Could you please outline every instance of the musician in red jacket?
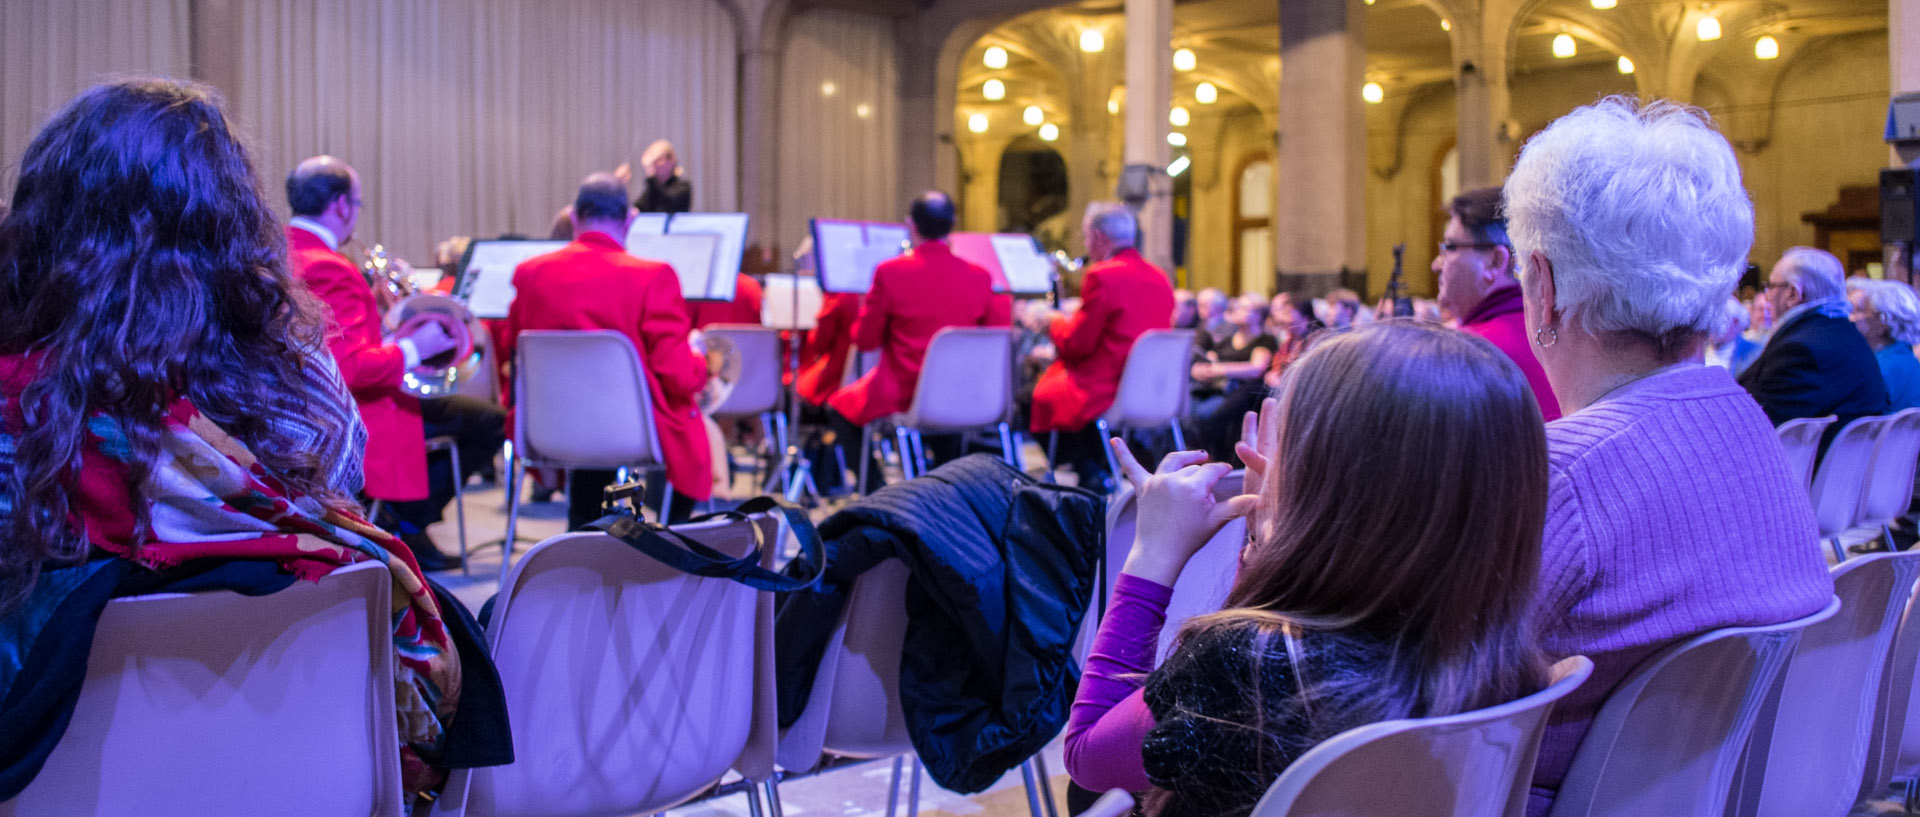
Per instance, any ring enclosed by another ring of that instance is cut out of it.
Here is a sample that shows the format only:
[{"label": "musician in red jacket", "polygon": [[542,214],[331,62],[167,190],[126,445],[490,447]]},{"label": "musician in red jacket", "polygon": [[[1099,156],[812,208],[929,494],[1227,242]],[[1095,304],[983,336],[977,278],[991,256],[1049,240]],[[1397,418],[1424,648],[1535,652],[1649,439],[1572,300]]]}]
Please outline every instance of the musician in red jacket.
[{"label": "musician in red jacket", "polygon": [[696,301],[689,304],[692,326],[696,329],[703,329],[714,324],[762,324],[763,287],[757,280],[743,273],[738,273],[734,297],[731,301]]},{"label": "musician in red jacket", "polygon": [[367,427],[364,494],[386,505],[379,523],[390,528],[413,549],[421,568],[438,571],[458,566],[458,559],[437,549],[426,529],[439,519],[454,490],[450,455],[438,451],[430,463],[425,446],[426,438],[445,435],[458,439],[465,477],[490,464],[503,439],[504,414],[496,405],[469,397],[451,396],[422,400],[402,389],[402,374],[424,360],[454,350],[455,342],[438,324],[427,323],[406,337],[385,339],[382,312],[365,277],[338,249],[350,239],[362,207],[361,186],[356,171],[335,157],[321,155],[301,162],[285,181],[292,216],[287,231],[290,258],[299,276],[332,313],[328,343]]},{"label": "musician in red jacket", "polygon": [[1095,420],[1113,404],[1124,366],[1135,339],[1148,330],[1170,328],[1175,298],[1168,275],[1142,258],[1134,246],[1138,230],[1134,213],[1119,204],[1091,207],[1082,226],[1090,259],[1096,261],[1083,274],[1081,307],[1070,317],[1055,316],[1049,328],[1057,357],[1034,386],[1031,430],[1057,433],[1055,459],[1073,466],[1083,487],[1101,487],[1109,474]]},{"label": "musician in red jacket", "polygon": [[[579,189],[573,208],[574,240],[563,249],[524,261],[514,273],[515,298],[509,310],[503,356],[512,361],[519,333],[529,330],[619,330],[633,343],[645,370],[668,481],[674,489],[675,500],[665,517],[679,520],[689,515],[694,502],[708,500],[712,491],[712,471],[706,428],[694,400],[709,378],[709,365],[688,343],[691,327],[687,305],[672,267],[662,263],[639,259],[626,253],[621,242],[631,221],[625,186],[609,173],[590,175]],[[570,470],[568,525],[575,530],[599,517],[603,488],[613,479],[613,471]]]},{"label": "musician in red jacket", "polygon": [[[994,293],[989,272],[953,254],[946,241],[956,219],[952,200],[944,193],[932,191],[920,195],[910,206],[908,222],[913,249],[878,265],[854,326],[854,343],[861,351],[880,349],[880,364],[830,398],[830,419],[845,460],[857,469],[862,425],[905,410],[911,406],[926,348],[937,331],[952,326],[1010,326],[1012,298]],[[946,460],[958,453],[959,439],[927,441],[935,459]],[[866,491],[878,488],[880,469],[872,467]]]}]

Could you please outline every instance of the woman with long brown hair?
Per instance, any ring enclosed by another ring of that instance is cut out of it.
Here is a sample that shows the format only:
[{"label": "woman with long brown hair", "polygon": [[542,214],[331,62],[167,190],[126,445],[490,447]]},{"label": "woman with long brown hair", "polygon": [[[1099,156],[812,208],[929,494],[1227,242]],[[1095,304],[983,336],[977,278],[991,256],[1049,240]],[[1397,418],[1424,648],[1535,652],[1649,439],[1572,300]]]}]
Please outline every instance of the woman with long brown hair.
[{"label": "woman with long brown hair", "polygon": [[[1489,343],[1442,327],[1392,320],[1329,337],[1288,368],[1276,398],[1263,405],[1253,445],[1240,446],[1251,494],[1217,501],[1212,490],[1229,468],[1196,452],[1175,452],[1152,474],[1114,446],[1139,497],[1138,532],[1083,676],[1067,734],[1067,765],[1077,783],[1088,788],[1146,790],[1149,813],[1174,817],[1246,815],[1276,777],[1306,750],[1341,731],[1381,720],[1449,715],[1510,701],[1543,687],[1547,668],[1524,624],[1535,586],[1546,498],[1547,460],[1542,418],[1517,367]],[[1192,555],[1231,518],[1249,514],[1250,536],[1224,611],[1189,621],[1172,656],[1148,675],[1173,582]]]}]

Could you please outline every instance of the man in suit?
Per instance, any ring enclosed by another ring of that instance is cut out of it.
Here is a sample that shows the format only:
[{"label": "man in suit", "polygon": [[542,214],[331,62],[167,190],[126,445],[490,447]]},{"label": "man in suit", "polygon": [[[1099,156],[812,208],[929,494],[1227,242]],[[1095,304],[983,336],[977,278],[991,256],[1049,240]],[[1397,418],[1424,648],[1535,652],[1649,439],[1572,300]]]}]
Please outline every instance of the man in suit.
[{"label": "man in suit", "polygon": [[[694,401],[709,378],[709,365],[689,342],[691,327],[687,305],[671,266],[627,255],[621,243],[632,220],[625,186],[609,173],[590,175],[580,187],[573,206],[574,241],[562,249],[524,261],[513,274],[516,296],[508,312],[503,358],[512,361],[519,333],[529,330],[618,330],[634,344],[647,378],[662,455],[676,501],[663,512],[668,520],[687,518],[694,502],[707,500],[712,494],[712,471],[706,427]],[[569,473],[569,528],[577,529],[599,517],[603,488],[613,480],[613,471],[576,470]]]},{"label": "man in suit", "polygon": [[1168,275],[1145,260],[1135,248],[1137,222],[1131,211],[1117,204],[1097,204],[1090,208],[1083,225],[1089,257],[1095,261],[1083,275],[1081,307],[1070,317],[1054,316],[1049,327],[1057,358],[1040,377],[1033,392],[1032,431],[1056,433],[1055,460],[1071,464],[1084,487],[1101,488],[1109,477],[1104,448],[1093,420],[1112,406],[1127,358],[1135,340],[1145,331],[1170,328],[1176,302]]},{"label": "man in suit", "polygon": [[434,436],[453,435],[460,445],[466,476],[490,464],[503,439],[504,412],[492,404],[461,395],[421,400],[402,388],[403,373],[428,359],[454,351],[455,342],[438,324],[427,323],[403,338],[383,339],[383,314],[365,277],[338,249],[351,237],[362,207],[361,185],[355,170],[335,157],[319,156],[302,161],[287,178],[286,187],[292,215],[287,232],[291,260],[298,275],[332,313],[328,345],[356,402],[368,434],[364,467],[366,496],[386,504],[386,518],[374,521],[390,528],[412,548],[423,570],[445,570],[459,565],[458,559],[439,551],[425,529],[439,518],[454,489],[450,455],[439,451],[429,463],[424,440]]},{"label": "man in suit", "polygon": [[1837,419],[1826,437],[1857,417],[1888,413],[1890,403],[1887,389],[1870,346],[1850,322],[1842,266],[1834,255],[1811,247],[1795,247],[1786,251],[1770,272],[1765,293],[1779,318],[1775,331],[1760,354],[1739,380],[1776,426],[1793,419],[1834,415]]},{"label": "man in suit", "polygon": [[[926,350],[935,333],[950,326],[1010,326],[1011,297],[994,293],[989,272],[953,254],[946,240],[955,223],[954,205],[946,194],[930,190],[911,203],[907,221],[913,248],[903,255],[880,263],[854,325],[854,344],[862,351],[881,350],[880,364],[830,398],[830,420],[845,461],[857,465],[862,427],[867,423],[910,408]],[[959,451],[958,439],[950,441],[928,440],[938,459],[948,459]],[[868,490],[878,489],[879,467],[870,467]]]}]

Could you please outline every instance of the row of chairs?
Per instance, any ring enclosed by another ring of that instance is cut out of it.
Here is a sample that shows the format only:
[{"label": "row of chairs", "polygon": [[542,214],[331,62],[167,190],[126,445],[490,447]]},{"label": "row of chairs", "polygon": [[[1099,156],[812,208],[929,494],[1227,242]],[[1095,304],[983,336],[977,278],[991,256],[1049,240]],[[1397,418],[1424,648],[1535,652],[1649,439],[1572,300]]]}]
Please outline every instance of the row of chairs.
[{"label": "row of chairs", "polygon": [[1858,418],[1839,430],[1814,469],[1820,441],[1835,417],[1798,419],[1781,425],[1776,430],[1790,464],[1808,485],[1821,540],[1829,545],[1836,564],[1849,558],[1842,538],[1852,530],[1882,536],[1892,549],[1891,522],[1906,513],[1912,501],[1916,467],[1920,460],[1920,407],[1888,415]]}]

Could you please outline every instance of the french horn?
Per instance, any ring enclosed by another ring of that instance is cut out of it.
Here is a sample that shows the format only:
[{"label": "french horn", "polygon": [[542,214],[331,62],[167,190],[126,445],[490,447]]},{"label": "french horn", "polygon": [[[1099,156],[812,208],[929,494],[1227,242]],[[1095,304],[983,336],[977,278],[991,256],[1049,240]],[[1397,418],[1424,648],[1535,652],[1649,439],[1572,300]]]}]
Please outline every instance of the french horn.
[{"label": "french horn", "polygon": [[475,346],[474,316],[464,303],[444,295],[419,293],[411,281],[412,268],[403,260],[390,257],[381,245],[375,243],[368,251],[363,269],[376,289],[387,297],[380,299],[391,303],[384,316],[388,337],[404,337],[428,322],[439,324],[455,344],[455,349],[424,359],[403,374],[401,388],[419,397],[440,397],[456,393],[461,382],[475,373],[482,363],[483,351]]}]

